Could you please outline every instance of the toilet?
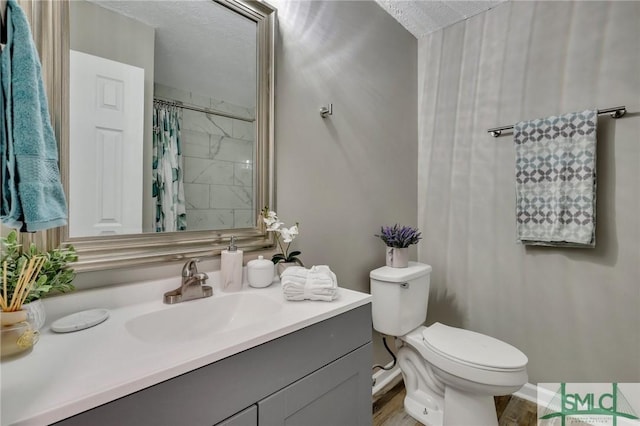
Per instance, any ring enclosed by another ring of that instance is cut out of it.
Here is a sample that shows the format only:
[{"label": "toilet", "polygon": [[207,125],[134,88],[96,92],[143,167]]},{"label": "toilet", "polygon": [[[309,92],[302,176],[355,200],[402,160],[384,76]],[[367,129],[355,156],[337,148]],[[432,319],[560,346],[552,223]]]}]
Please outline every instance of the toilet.
[{"label": "toilet", "polygon": [[493,396],[510,394],[521,388],[528,380],[526,367],[528,359],[520,350],[500,340],[475,332],[445,325],[437,322],[428,327],[422,325],[426,318],[432,266],[410,261],[408,268],[381,267],[370,272],[372,303],[373,326],[380,334],[398,337],[401,343],[397,355],[399,367],[402,373],[406,390],[404,406],[407,413],[426,426],[498,426]]}]

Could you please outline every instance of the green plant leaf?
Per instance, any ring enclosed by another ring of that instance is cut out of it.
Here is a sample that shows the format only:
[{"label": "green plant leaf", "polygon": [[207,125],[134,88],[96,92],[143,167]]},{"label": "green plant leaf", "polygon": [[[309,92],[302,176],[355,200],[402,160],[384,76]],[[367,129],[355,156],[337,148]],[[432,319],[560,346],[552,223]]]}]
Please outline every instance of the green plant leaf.
[{"label": "green plant leaf", "polygon": [[6,242],[9,244],[16,244],[17,240],[17,232],[14,230],[12,230],[6,238]]},{"label": "green plant leaf", "polygon": [[16,287],[23,265],[35,256],[45,256],[45,261],[26,300],[27,303],[45,296],[50,293],[64,293],[75,289],[71,283],[75,277],[75,273],[70,266],[71,262],[77,260],[75,249],[71,246],[48,251],[40,251],[36,244],[31,244],[23,250],[18,242],[18,234],[14,229],[4,238],[0,238],[0,242],[2,246],[2,263],[7,262],[7,294],[12,295]]}]

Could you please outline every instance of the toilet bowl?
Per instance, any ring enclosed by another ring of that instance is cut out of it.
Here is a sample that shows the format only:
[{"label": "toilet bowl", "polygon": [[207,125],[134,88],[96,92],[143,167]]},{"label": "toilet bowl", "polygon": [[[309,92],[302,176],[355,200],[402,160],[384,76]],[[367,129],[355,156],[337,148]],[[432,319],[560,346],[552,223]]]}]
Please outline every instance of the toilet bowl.
[{"label": "toilet bowl", "polygon": [[407,393],[404,403],[406,413],[427,426],[493,426],[498,425],[493,396],[514,393],[528,381],[526,366],[528,361],[526,356],[516,348],[497,339],[471,331],[436,323],[428,327],[421,326],[426,318],[431,266],[410,261],[408,268],[396,268],[384,267],[371,271],[372,312],[374,329],[385,335],[399,337],[401,344],[398,353],[398,363],[402,373]]}]

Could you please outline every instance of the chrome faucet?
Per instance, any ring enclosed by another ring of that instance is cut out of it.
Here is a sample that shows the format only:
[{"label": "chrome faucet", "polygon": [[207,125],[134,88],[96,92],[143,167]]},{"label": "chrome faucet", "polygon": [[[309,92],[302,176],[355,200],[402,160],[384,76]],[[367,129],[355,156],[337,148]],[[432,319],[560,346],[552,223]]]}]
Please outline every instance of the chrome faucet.
[{"label": "chrome faucet", "polygon": [[182,271],[182,282],[180,287],[164,294],[164,303],[169,304],[173,304],[196,299],[208,297],[212,296],[213,292],[212,287],[204,284],[208,278],[207,274],[198,272],[197,267],[197,263],[200,259],[190,259],[184,264]]}]

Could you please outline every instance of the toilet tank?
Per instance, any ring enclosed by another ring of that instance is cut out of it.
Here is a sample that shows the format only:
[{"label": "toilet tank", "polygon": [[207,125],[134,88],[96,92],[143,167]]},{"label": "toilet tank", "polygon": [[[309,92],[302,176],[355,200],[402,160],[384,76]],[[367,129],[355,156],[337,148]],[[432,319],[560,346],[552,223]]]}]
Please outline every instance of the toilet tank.
[{"label": "toilet tank", "polygon": [[381,267],[370,272],[370,278],[372,301],[373,328],[383,334],[393,336],[402,336],[423,324],[426,318],[430,283],[430,273],[432,269],[430,265],[414,262],[409,262],[409,267],[403,268]]}]

